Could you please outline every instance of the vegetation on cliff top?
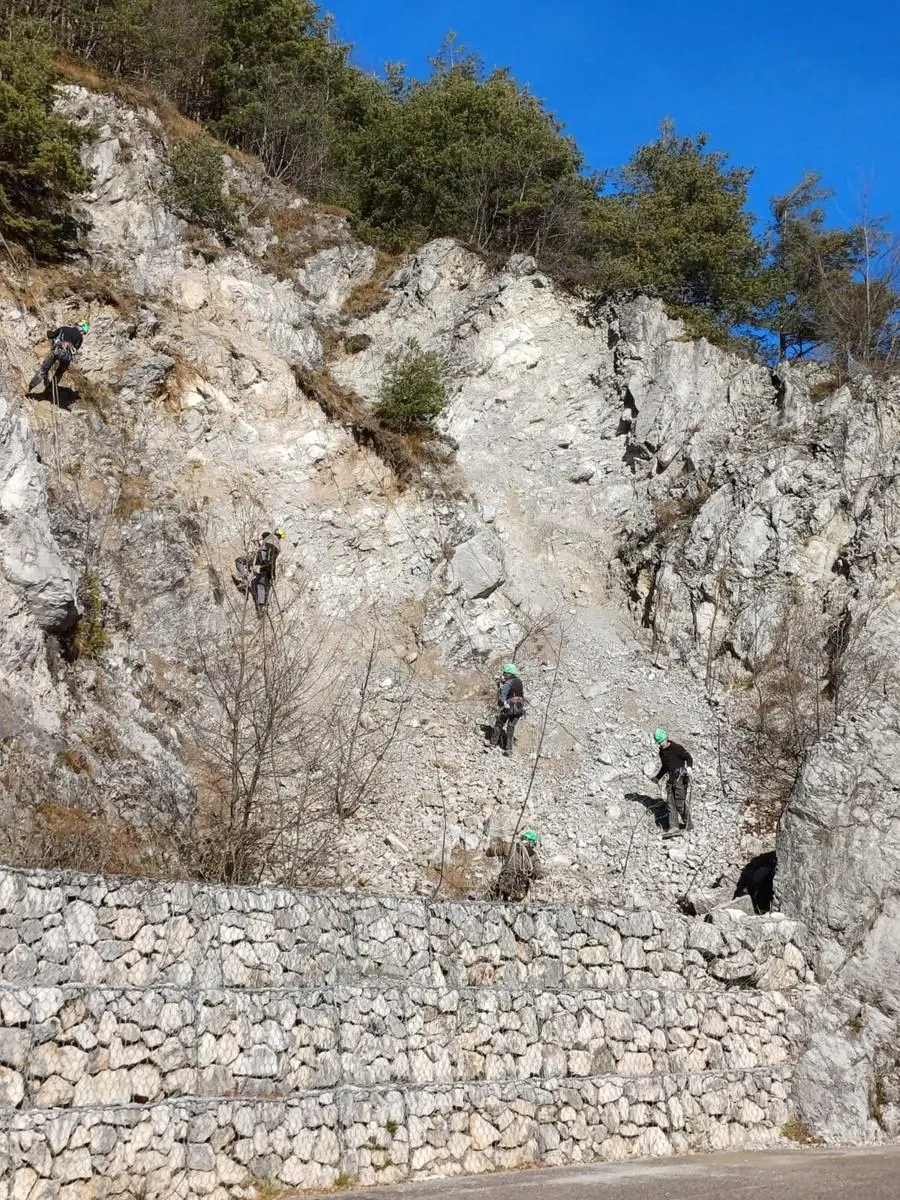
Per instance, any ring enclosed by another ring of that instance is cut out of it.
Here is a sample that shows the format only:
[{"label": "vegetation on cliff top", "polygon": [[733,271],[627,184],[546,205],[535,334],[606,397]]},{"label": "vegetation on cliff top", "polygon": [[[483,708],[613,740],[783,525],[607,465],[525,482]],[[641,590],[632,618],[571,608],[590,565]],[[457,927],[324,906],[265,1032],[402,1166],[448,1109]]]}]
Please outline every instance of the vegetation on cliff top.
[{"label": "vegetation on cliff top", "polygon": [[[683,136],[669,122],[621,168],[591,174],[557,118],[504,70],[485,71],[479,60],[447,39],[426,80],[411,79],[398,65],[388,64],[382,79],[358,71],[316,4],[304,0],[1,0],[0,20],[39,19],[49,39],[107,75],[143,81],[221,138],[261,159],[270,172],[314,198],[339,203],[352,212],[363,236],[392,251],[447,234],[490,254],[530,253],[561,280],[610,293],[639,290],[659,295],[698,332],[720,340],[737,335],[755,340],[770,356],[808,354],[824,347],[845,363],[894,364],[900,356],[900,323],[897,262],[882,223],[867,220],[843,229],[826,228],[821,182],[812,173],[772,204],[770,226],[759,236],[746,203],[751,170],[731,164],[726,153],[709,148],[705,135]],[[42,206],[20,192],[7,201],[6,228],[38,219]],[[73,160],[61,151],[55,166],[59,197],[82,186]],[[31,49],[14,41],[3,52],[20,73],[31,69]],[[57,145],[74,145],[61,130],[55,125]],[[46,84],[38,91],[46,111]]]}]

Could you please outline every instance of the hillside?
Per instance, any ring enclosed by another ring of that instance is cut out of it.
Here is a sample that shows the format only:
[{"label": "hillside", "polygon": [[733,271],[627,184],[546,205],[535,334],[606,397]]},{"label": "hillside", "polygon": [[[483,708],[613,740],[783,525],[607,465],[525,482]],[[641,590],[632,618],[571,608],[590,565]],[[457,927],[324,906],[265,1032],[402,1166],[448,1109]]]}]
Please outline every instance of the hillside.
[{"label": "hillside", "polygon": [[[900,813],[894,749],[897,383],[841,383],[823,368],[764,368],[691,338],[654,300],[601,304],[562,293],[528,256],[515,256],[498,270],[446,238],[390,263],[354,237],[345,220],[277,187],[248,162],[228,161],[228,187],[247,213],[247,230],[232,244],[189,225],[165,206],[168,135],[156,115],[75,86],[66,88],[59,109],[97,132],[82,153],[94,177],[79,214],[90,222],[86,260],[50,270],[5,263],[1,283],[7,357],[0,462],[5,619],[0,639],[3,703],[2,858],[15,864],[482,898],[497,870],[491,842],[527,825],[539,831],[546,873],[531,898],[671,909],[730,901],[742,866],[775,844],[775,817],[803,763],[779,836],[779,902],[822,937],[820,981],[833,987],[827,1051],[810,1057],[808,1112],[833,1137],[894,1133]],[[389,437],[370,416],[389,356],[413,339],[442,358],[451,391],[438,445]],[[663,842],[652,730],[661,725],[695,754],[694,832]],[[285,527],[275,611],[259,626],[231,582],[233,561],[255,528]],[[92,329],[57,405],[21,393],[42,352],[44,330],[84,317]],[[515,657],[531,701],[511,760],[486,749],[478,726],[490,717],[496,666]],[[238,686],[251,712],[239,735],[262,752],[247,821],[228,809],[228,727],[220,715]],[[822,1074],[856,1066],[857,1088],[821,1089]],[[868,1100],[877,1071],[883,1098],[877,1115]]]}]

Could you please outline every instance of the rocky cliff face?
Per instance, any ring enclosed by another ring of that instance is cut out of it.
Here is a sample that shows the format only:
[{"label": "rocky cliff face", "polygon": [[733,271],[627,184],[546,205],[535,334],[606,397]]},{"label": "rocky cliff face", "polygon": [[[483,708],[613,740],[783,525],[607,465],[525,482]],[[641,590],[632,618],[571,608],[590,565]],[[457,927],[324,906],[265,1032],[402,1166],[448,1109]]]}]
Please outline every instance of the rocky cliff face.
[{"label": "rocky cliff face", "polygon": [[[67,89],[62,109],[99,131],[87,154],[96,177],[84,207],[91,224],[88,264],[46,274],[7,272],[1,299],[12,369],[29,378],[45,326],[89,312],[93,329],[77,366],[70,409],[20,399],[8,384],[0,441],[5,624],[0,639],[5,684],[21,701],[6,749],[5,812],[20,812],[20,776],[40,771],[44,798],[130,824],[146,869],[184,862],[214,787],[198,729],[208,728],[210,657],[227,662],[248,642],[233,630],[232,562],[253,528],[276,521],[289,531],[279,581],[279,645],[303,646],[305,669],[325,681],[303,713],[360,731],[366,787],[321,836],[320,878],[383,891],[481,892],[496,868],[484,852],[520,820],[540,830],[548,870],[536,896],[658,906],[729,899],[741,865],[772,844],[773,822],[746,801],[773,802],[796,750],[810,755],[780,831],[780,902],[822,935],[821,978],[835,993],[828,1038],[867,1065],[854,1099],[854,1136],[891,1129],[896,1071],[887,1049],[899,988],[895,943],[899,851],[892,676],[896,393],[886,384],[836,388],[823,370],[770,372],[687,337],[651,300],[604,308],[561,295],[527,258],[496,272],[453,242],[435,242],[403,260],[378,295],[375,253],[355,240],[343,221],[283,194],[248,168],[230,164],[230,181],[251,215],[239,247],[213,244],[164,207],[165,133],[155,117],[78,89]],[[358,419],[377,394],[387,355],[412,338],[442,355],[452,387],[444,435],[457,448],[452,462],[398,460]],[[683,841],[661,842],[649,730],[662,723],[696,754],[695,832]],[[493,665],[515,655],[532,701],[511,761],[484,752],[477,725],[489,715]],[[317,758],[297,747],[277,802],[291,829],[310,828],[323,757],[347,751],[320,731]],[[81,613],[106,631],[93,660],[66,661],[77,586]],[[810,1117],[835,1136],[841,1119],[810,1107]],[[155,825],[182,837],[140,839]],[[357,303],[365,283],[382,307]],[[866,1011],[844,1013],[846,994]]]}]

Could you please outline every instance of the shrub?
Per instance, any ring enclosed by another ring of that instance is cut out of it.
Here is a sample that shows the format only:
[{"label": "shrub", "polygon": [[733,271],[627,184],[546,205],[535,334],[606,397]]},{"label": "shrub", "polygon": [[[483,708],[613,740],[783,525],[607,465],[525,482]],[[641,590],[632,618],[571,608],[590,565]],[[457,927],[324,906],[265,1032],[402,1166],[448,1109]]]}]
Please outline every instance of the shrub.
[{"label": "shrub", "polygon": [[438,354],[423,350],[413,338],[400,350],[388,355],[375,414],[388,429],[405,434],[426,433],[432,431],[434,419],[443,411],[447,400],[442,367]]},{"label": "shrub", "polygon": [[207,135],[199,133],[178,142],[170,153],[170,174],[166,198],[176,212],[187,220],[212,230],[226,238],[234,236],[238,225],[237,211],[234,203],[225,193],[225,170],[221,148]]},{"label": "shrub", "polygon": [[104,627],[102,619],[102,586],[99,576],[93,571],[87,571],[83,577],[79,589],[79,597],[83,610],[75,634],[75,648],[79,657],[90,659],[96,658],[109,643],[109,636]]}]

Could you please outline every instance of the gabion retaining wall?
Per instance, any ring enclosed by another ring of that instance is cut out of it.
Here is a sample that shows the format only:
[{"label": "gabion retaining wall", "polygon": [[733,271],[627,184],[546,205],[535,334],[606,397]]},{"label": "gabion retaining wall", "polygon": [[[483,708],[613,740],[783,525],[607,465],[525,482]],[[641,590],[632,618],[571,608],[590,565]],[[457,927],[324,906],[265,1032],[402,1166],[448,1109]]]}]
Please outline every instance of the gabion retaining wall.
[{"label": "gabion retaining wall", "polygon": [[770,1137],[789,1117],[792,1062],[806,1036],[797,993],[812,984],[803,929],[789,920],[720,915],[714,924],[667,914],[559,906],[499,906],[121,880],[56,873],[0,871],[0,1200],[82,1200],[90,1196],[232,1196],[257,1180],[308,1188],[480,1171],[536,1163],[554,1164],[724,1148]]}]

